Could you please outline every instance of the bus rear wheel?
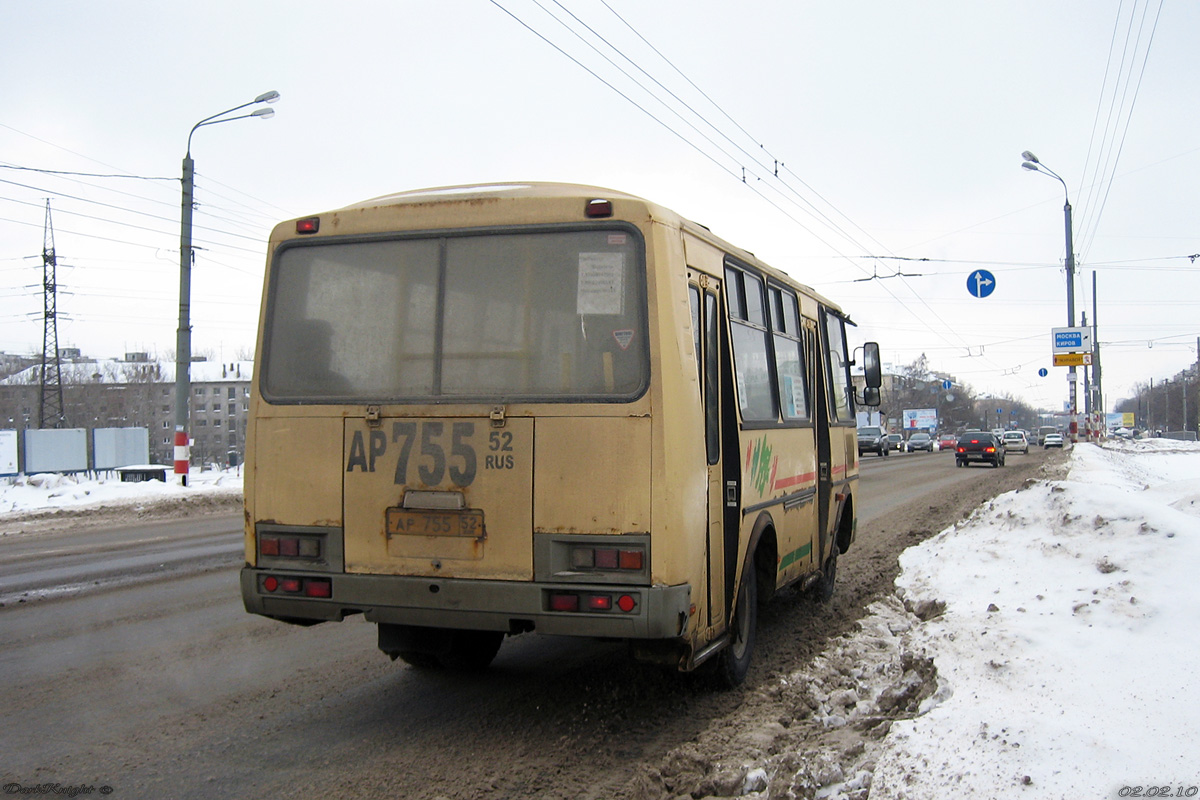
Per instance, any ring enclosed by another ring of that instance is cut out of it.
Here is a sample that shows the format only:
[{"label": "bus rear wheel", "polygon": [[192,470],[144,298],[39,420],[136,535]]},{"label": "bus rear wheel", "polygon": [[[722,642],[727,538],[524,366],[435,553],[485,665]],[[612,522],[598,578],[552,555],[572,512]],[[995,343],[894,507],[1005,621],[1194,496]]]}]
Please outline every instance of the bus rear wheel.
[{"label": "bus rear wheel", "polygon": [[748,671],[754,649],[757,611],[757,577],[751,572],[744,575],[730,632],[732,638],[730,642],[719,654],[716,660],[717,681],[726,688],[735,688],[743,682]]},{"label": "bus rear wheel", "polygon": [[504,631],[446,629],[379,623],[379,648],[394,659],[399,658],[417,668],[442,668],[464,671],[479,671],[487,668],[495,657],[504,638]]},{"label": "bus rear wheel", "polygon": [[810,588],[811,597],[821,603],[826,603],[830,601],[834,594],[836,579],[838,548],[835,543],[832,553],[823,566],[820,577]]}]

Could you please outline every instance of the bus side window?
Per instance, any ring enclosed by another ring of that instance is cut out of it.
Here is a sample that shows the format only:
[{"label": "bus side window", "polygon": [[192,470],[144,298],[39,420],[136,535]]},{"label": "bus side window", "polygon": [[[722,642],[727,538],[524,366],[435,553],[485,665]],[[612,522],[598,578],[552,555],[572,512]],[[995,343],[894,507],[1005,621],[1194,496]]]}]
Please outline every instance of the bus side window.
[{"label": "bus side window", "polygon": [[800,335],[798,308],[795,296],[780,289],[771,287],[772,317],[776,373],[781,407],[785,421],[809,419],[809,393],[803,347]]},{"label": "bus side window", "polygon": [[826,347],[826,362],[829,385],[830,418],[831,422],[854,422],[854,414],[843,320],[838,316],[823,308],[822,313]]},{"label": "bus side window", "polygon": [[[734,354],[734,367],[738,398],[743,420],[749,422],[779,421],[771,371],[769,333],[765,325],[763,284],[759,277],[728,267],[726,273],[731,315],[730,327]],[[735,300],[739,300],[744,304],[740,310]]]},{"label": "bus side window", "polygon": [[700,291],[698,286],[689,284],[689,298],[694,351],[697,369],[698,387],[703,385],[703,360],[701,356],[702,329],[701,318]]},{"label": "bus side window", "polygon": [[704,363],[705,381],[705,403],[707,452],[709,464],[717,464],[721,457],[720,444],[721,407],[720,388],[720,320],[718,314],[718,297],[713,291],[705,292],[704,335],[707,355]]}]

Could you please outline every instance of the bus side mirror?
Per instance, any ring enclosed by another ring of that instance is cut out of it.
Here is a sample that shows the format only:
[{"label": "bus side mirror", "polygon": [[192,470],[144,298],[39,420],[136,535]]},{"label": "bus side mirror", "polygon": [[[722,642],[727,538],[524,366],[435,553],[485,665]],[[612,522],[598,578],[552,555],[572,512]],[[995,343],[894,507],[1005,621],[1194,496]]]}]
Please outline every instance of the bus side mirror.
[{"label": "bus side mirror", "polygon": [[866,342],[863,347],[863,360],[865,384],[860,404],[869,407],[878,407],[881,403],[881,395],[880,388],[882,384],[882,374],[878,342]]},{"label": "bus side mirror", "polygon": [[882,384],[882,378],[879,345],[875,342],[866,342],[863,347],[865,386],[869,389],[879,389]]}]

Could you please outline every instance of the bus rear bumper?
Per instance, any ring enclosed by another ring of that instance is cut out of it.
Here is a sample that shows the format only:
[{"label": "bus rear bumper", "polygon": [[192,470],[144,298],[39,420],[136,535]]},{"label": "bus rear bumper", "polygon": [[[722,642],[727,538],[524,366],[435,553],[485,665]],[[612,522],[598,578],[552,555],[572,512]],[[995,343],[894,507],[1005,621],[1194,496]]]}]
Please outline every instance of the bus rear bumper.
[{"label": "bus rear bumper", "polygon": [[[241,572],[241,591],[247,612],[299,624],[336,621],[360,612],[371,622],[443,628],[515,632],[533,630],[541,633],[605,638],[666,639],[681,637],[686,630],[690,611],[690,585],[662,586],[595,585],[461,579],[447,579],[289,571],[244,567]],[[308,596],[308,581],[321,585],[317,593],[329,596]],[[298,583],[285,583],[283,579],[295,579]]]}]

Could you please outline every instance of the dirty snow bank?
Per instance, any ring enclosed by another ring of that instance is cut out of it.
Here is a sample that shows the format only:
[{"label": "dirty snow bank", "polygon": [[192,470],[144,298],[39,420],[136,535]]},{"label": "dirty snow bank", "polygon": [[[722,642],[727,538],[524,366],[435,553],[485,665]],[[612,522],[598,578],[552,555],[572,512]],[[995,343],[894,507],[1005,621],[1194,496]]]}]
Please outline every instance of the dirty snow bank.
[{"label": "dirty snow bank", "polygon": [[1074,447],[1067,477],[998,496],[967,519],[902,554],[896,593],[872,605],[858,632],[836,641],[808,667],[761,691],[780,699],[786,711],[777,719],[755,721],[730,740],[731,763],[690,763],[684,747],[641,781],[665,790],[665,796],[881,800],[936,800],[940,798],[1101,798],[1200,795],[1195,742],[1200,741],[1200,683],[1190,678],[1200,642],[1200,456],[1200,444],[1154,440]]}]

